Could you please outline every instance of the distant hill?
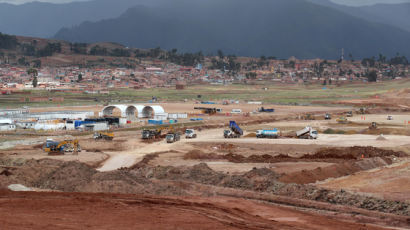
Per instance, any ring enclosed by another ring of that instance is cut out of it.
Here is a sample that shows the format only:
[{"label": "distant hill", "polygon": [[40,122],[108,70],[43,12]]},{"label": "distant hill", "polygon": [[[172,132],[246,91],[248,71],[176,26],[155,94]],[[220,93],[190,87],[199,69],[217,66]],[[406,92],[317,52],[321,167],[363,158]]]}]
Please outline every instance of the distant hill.
[{"label": "distant hill", "polygon": [[118,18],[102,20],[97,22],[86,22],[74,27],[61,29],[54,38],[80,42],[114,41],[131,47],[150,48],[159,46],[166,49],[176,48],[184,52],[195,52],[201,50],[206,54],[222,49],[226,53],[230,53],[242,56],[258,56],[262,55],[286,58],[293,56],[300,58],[324,58],[337,59],[344,47],[346,55],[350,53],[356,58],[375,56],[381,53],[388,56],[393,56],[398,52],[405,55],[410,56],[410,33],[391,26],[372,22],[348,14],[336,9],[302,0],[259,0],[255,1],[243,0],[209,0],[205,1],[195,0],[174,0],[157,6],[140,6],[129,9]]},{"label": "distant hill", "polygon": [[373,22],[383,23],[389,25],[397,27],[405,30],[410,32],[410,3],[392,4],[377,4],[368,6],[354,7],[343,5],[336,4],[328,0],[309,0],[309,1],[336,9],[348,14]]},{"label": "distant hill", "polygon": [[16,5],[4,3],[0,3],[0,32],[5,33],[23,36],[41,37],[45,38],[54,36],[57,31],[63,27],[71,26],[79,24],[85,21],[97,21],[99,20],[117,17],[129,8],[138,4],[155,4],[151,1],[147,0],[94,0],[92,1],[67,3],[63,4],[57,4],[37,2],[28,3],[20,5]]}]

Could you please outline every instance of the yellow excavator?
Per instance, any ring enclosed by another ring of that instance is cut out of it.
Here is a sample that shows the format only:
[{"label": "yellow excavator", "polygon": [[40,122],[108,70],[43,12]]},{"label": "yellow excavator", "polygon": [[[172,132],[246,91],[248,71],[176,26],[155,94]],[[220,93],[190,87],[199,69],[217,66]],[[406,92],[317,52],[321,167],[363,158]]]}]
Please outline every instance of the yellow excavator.
[{"label": "yellow excavator", "polygon": [[348,122],[347,118],[343,116],[341,116],[335,120],[340,124],[347,124]]},{"label": "yellow excavator", "polygon": [[60,142],[56,141],[54,141],[51,139],[47,139],[46,142],[43,147],[44,151],[48,153],[48,155],[64,155],[65,152],[71,152],[76,155],[80,152],[81,152],[81,148],[77,139],[73,140],[65,140]]},{"label": "yellow excavator", "polygon": [[94,140],[113,140],[114,138],[114,133],[112,132],[95,132],[93,136]]}]

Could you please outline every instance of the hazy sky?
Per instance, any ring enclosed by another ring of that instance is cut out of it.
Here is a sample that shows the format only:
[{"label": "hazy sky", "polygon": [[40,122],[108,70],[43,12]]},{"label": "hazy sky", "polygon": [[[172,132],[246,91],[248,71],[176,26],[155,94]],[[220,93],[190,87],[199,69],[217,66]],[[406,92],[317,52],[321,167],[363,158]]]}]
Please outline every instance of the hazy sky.
[{"label": "hazy sky", "polygon": [[[357,6],[358,5],[369,5],[377,3],[395,3],[410,2],[410,0],[330,0],[336,3],[338,3]],[[20,4],[28,2],[32,2],[34,0],[0,0],[0,3],[3,2],[11,3],[16,4]],[[85,0],[38,0],[36,1],[48,2],[57,3],[61,3],[77,1],[87,1]]]}]

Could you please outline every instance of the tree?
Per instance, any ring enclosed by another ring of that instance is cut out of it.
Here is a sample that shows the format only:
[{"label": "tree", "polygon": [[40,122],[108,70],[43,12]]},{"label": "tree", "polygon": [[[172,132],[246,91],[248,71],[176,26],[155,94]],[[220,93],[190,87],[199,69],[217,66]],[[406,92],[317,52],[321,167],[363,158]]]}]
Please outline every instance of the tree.
[{"label": "tree", "polygon": [[368,82],[376,82],[377,80],[377,75],[376,71],[372,71],[368,73],[367,72],[367,76]]},{"label": "tree", "polygon": [[33,60],[33,67],[36,68],[41,68],[41,63],[42,65],[41,60],[37,59],[35,60]]},{"label": "tree", "polygon": [[81,73],[78,75],[78,82],[81,82],[83,79],[83,77]]},{"label": "tree", "polygon": [[26,61],[25,57],[22,57],[18,59],[18,64],[24,66],[28,64]]},{"label": "tree", "polygon": [[38,76],[38,72],[37,69],[31,68],[27,70],[27,74],[33,76],[34,77]]},{"label": "tree", "polygon": [[19,44],[16,36],[9,35],[0,33],[0,48],[3,49],[12,49],[16,48],[18,44]]},{"label": "tree", "polygon": [[34,88],[36,88],[38,83],[37,77],[36,75],[33,79],[32,84]]},{"label": "tree", "polygon": [[224,58],[224,54],[222,50],[219,49],[217,52],[219,58],[222,59]]},{"label": "tree", "polygon": [[249,72],[247,73],[246,74],[246,78],[249,79],[256,79],[257,75],[255,72]]}]

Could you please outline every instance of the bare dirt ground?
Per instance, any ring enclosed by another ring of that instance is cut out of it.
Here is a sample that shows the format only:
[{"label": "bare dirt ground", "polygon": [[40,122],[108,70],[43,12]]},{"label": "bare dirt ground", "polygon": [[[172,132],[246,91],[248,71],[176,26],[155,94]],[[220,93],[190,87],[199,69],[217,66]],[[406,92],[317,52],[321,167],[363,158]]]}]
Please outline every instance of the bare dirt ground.
[{"label": "bare dirt ground", "polygon": [[[164,197],[109,194],[111,195],[80,193],[76,194],[68,193],[15,193],[1,191],[0,196],[1,201],[0,212],[0,225],[7,229],[124,229],[329,229],[329,225],[334,229],[375,229],[385,229],[369,224],[360,224],[353,221],[339,220],[315,214],[311,214],[284,207],[263,204],[242,199],[218,197],[211,198],[187,197]],[[94,217],[98,214],[98,218]]]},{"label": "bare dirt ground", "polygon": [[360,172],[344,177],[334,179],[330,179],[323,182],[319,182],[318,186],[331,189],[344,189],[350,191],[365,193],[370,193],[379,197],[387,199],[395,199],[410,202],[410,160],[405,160],[389,166],[369,170]]},{"label": "bare dirt ground", "polygon": [[[387,227],[408,229],[410,225],[409,174],[410,140],[406,133],[406,113],[393,113],[394,121],[387,121],[384,113],[366,115],[366,120],[358,115],[348,119],[353,123],[339,125],[335,120],[323,121],[323,113],[330,111],[338,113],[344,108],[273,106],[276,110],[275,114],[244,116],[203,116],[207,123],[199,130],[197,139],[186,139],[182,136],[180,141],[170,144],[164,141],[146,142],[141,140],[141,131],[115,130],[114,141],[95,141],[88,135],[74,136],[79,139],[83,150],[79,155],[48,156],[43,151],[41,141],[48,136],[37,137],[30,135],[0,151],[0,189],[12,184],[22,184],[36,191],[57,191],[66,193],[22,193],[0,192],[0,210],[0,215],[8,217],[0,220],[0,225],[16,229],[26,228],[35,229],[81,229],[82,225],[89,229],[208,229],[380,229]],[[276,139],[256,139],[253,133],[258,129],[278,128],[285,134],[293,133],[304,126],[312,126],[320,131],[319,138],[315,140],[306,140],[287,137]],[[237,139],[224,139],[222,135],[228,120],[236,120],[245,131],[244,137]],[[195,112],[192,103],[165,104],[167,112]],[[240,108],[247,113],[260,106],[249,105],[229,105],[223,109]],[[300,119],[300,113],[317,112],[317,120],[309,121]],[[351,130],[350,134],[323,134],[324,129]],[[377,132],[366,128],[371,121],[376,121],[379,125]],[[101,110],[99,106],[77,108],[81,110]],[[23,221],[17,222],[16,212],[25,217]],[[8,135],[4,143],[9,144],[13,137]],[[379,133],[387,130],[384,137],[380,138]],[[64,138],[57,132],[53,138]],[[94,215],[103,216],[95,220]],[[123,194],[143,194],[137,196]]]}]

